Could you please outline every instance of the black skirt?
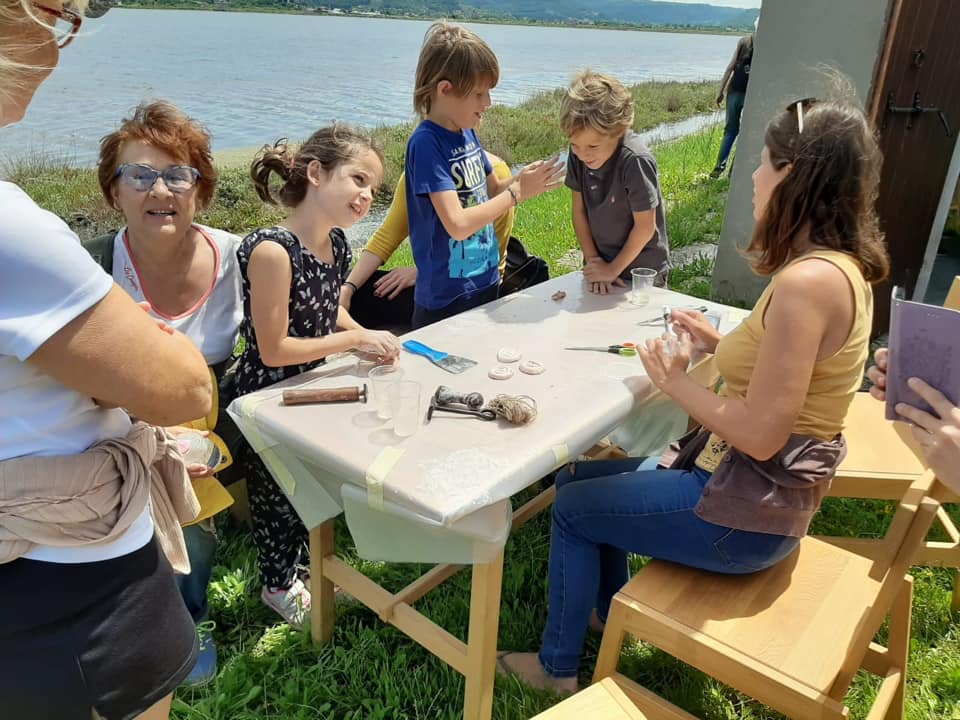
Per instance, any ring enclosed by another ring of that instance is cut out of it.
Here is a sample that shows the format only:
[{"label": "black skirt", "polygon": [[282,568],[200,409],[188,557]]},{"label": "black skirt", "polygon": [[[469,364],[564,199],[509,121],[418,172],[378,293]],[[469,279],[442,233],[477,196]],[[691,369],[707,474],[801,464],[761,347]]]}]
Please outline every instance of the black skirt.
[{"label": "black skirt", "polygon": [[195,628],[178,591],[170,565],[155,539],[142,548],[127,555],[101,562],[64,564],[21,559],[0,565],[0,717],[4,720],[90,720],[94,708],[104,720],[122,720],[135,717],[172,692],[187,677],[196,660],[198,646]]}]

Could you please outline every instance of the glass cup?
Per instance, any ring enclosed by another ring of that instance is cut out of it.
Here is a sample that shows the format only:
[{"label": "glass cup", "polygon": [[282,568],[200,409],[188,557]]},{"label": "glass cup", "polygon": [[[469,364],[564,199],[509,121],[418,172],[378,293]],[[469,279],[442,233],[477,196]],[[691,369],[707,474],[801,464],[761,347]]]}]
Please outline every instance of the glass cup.
[{"label": "glass cup", "polygon": [[387,391],[390,402],[390,408],[393,419],[393,432],[400,437],[408,437],[414,434],[419,427],[421,419],[420,414],[420,399],[421,387],[419,382],[401,380],[390,384]]},{"label": "glass cup", "polygon": [[654,281],[657,275],[657,271],[649,268],[631,268],[632,289],[630,297],[630,302],[636,306],[646,306],[650,301],[650,296],[649,291],[654,285]]},{"label": "glass cup", "polygon": [[380,365],[369,370],[368,377],[371,383],[378,418],[386,420],[391,418],[391,409],[388,391],[389,387],[402,379],[404,373],[402,368],[392,365]]}]

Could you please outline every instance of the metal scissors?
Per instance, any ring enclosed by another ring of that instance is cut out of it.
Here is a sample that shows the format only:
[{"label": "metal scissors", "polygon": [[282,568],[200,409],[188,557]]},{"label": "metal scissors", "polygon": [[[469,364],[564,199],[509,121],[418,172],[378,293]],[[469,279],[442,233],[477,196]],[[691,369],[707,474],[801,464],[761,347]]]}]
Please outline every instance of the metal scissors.
[{"label": "metal scissors", "polygon": [[624,342],[624,343],[607,346],[575,347],[566,347],[565,350],[588,351],[595,351],[615,354],[626,357],[632,357],[637,355],[636,344],[631,342]]}]

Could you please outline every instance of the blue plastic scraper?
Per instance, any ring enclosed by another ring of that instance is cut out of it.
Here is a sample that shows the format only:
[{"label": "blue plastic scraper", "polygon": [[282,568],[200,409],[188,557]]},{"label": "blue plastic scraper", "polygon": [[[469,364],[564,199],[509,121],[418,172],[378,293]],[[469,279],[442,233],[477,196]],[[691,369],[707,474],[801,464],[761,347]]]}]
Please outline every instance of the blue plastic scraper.
[{"label": "blue plastic scraper", "polygon": [[409,352],[426,357],[434,364],[442,369],[454,374],[458,374],[476,365],[477,361],[436,350],[420,342],[412,340],[403,342],[402,347]]}]

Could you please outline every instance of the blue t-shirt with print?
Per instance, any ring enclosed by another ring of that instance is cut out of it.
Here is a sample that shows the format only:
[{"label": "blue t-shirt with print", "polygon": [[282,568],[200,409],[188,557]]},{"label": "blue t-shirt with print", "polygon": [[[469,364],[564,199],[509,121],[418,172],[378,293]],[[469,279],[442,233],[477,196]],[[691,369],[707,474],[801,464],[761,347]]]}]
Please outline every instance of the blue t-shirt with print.
[{"label": "blue t-shirt with print", "polygon": [[415,292],[415,304],[431,310],[442,309],[460,297],[484,290],[499,282],[499,249],[492,224],[488,224],[463,241],[455,241],[445,229],[430,200],[429,193],[453,190],[457,192],[461,207],[472,207],[488,201],[487,177],[492,171],[492,167],[473,129],[454,132],[426,119],[416,129],[408,141],[405,160],[405,181],[411,246],[418,271]]}]

